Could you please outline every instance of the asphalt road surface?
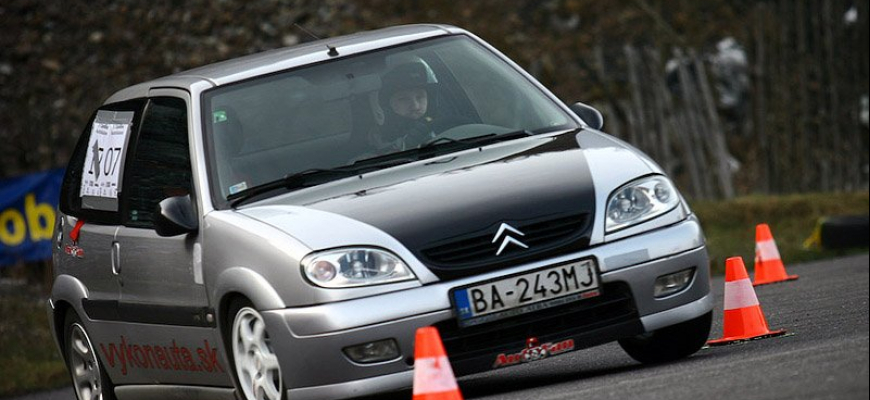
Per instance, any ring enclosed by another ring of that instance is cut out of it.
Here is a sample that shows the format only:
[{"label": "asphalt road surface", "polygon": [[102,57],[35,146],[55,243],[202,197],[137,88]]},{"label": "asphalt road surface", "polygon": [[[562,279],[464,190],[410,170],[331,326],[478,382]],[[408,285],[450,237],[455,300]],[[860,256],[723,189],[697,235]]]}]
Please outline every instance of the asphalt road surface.
[{"label": "asphalt road surface", "polygon": [[[740,399],[868,399],[870,395],[870,359],[868,307],[869,290],[868,269],[870,258],[867,254],[839,259],[787,266],[788,273],[801,276],[798,280],[757,287],[756,292],[771,330],[786,329],[789,335],[721,347],[703,349],[690,358],[669,364],[646,366],[632,361],[616,343],[570,353],[535,363],[461,378],[459,385],[466,399],[506,400],[613,399]],[[711,338],[722,337],[723,278],[713,279],[713,288],[716,299],[715,318]],[[74,399],[70,389],[22,397],[15,400],[61,400]],[[389,400],[411,399],[409,391],[380,397]]]},{"label": "asphalt road surface", "polygon": [[[786,267],[789,273],[801,276],[798,280],[756,287],[756,293],[771,330],[786,329],[789,336],[752,341],[734,345],[703,349],[690,358],[665,365],[645,366],[633,361],[615,344],[580,351],[544,362],[522,366],[496,374],[491,373],[464,378],[458,383],[468,399],[530,400],[535,399],[735,399],[866,399],[870,397],[868,327],[868,255]],[[723,277],[712,280],[716,301],[711,338],[722,338]]]}]

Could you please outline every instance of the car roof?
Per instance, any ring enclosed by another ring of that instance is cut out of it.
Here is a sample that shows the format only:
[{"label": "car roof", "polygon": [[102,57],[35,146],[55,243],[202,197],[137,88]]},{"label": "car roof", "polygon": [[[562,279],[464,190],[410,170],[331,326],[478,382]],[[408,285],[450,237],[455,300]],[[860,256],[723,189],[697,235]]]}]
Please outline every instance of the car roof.
[{"label": "car roof", "polygon": [[[106,104],[147,96],[150,90],[155,89],[176,88],[189,91],[193,86],[205,82],[211,86],[218,86],[269,73],[349,55],[437,36],[466,32],[450,25],[418,24],[397,26],[308,42],[289,47],[270,50],[199,67],[131,86],[118,91],[106,100]],[[330,47],[336,49],[338,55],[330,55]]]}]

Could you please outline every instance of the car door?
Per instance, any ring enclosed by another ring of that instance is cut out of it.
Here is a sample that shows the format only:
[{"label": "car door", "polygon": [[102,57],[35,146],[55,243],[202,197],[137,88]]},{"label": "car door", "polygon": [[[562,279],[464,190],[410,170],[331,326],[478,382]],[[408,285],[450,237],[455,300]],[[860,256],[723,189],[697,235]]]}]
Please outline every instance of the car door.
[{"label": "car door", "polygon": [[122,169],[127,147],[139,124],[144,104],[144,100],[132,100],[105,105],[96,111],[82,133],[72,155],[62,183],[59,206],[61,213],[58,226],[60,234],[56,238],[57,249],[53,264],[60,276],[69,276],[81,283],[86,289],[87,296],[81,300],[80,318],[84,321],[94,340],[99,343],[111,341],[123,327],[118,321],[119,281],[115,263],[117,255],[114,240],[119,227],[120,215],[119,193],[123,191]]},{"label": "car door", "polygon": [[213,311],[210,307],[199,264],[200,235],[196,232],[170,237],[159,236],[154,229],[154,213],[159,202],[169,197],[193,194],[189,137],[188,106],[190,102],[186,92],[162,89],[149,99],[145,109],[141,128],[129,153],[124,177],[126,188],[121,200],[121,225],[116,236],[116,245],[118,249],[121,301],[119,307],[121,317],[132,325],[128,331],[127,346],[133,348],[133,359],[125,383],[152,382],[221,385],[229,385],[224,368],[219,361]]}]

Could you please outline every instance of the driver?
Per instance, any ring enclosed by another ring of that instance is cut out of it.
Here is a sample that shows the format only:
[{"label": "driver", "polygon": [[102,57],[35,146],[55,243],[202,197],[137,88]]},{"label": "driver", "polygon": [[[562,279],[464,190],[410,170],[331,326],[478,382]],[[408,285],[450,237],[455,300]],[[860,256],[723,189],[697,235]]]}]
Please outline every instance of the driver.
[{"label": "driver", "polygon": [[421,62],[412,62],[398,65],[386,73],[382,78],[382,86],[378,95],[378,100],[384,112],[384,125],[369,135],[369,141],[380,152],[391,150],[402,150],[418,146],[434,138],[436,134],[446,130],[450,126],[444,126],[432,115],[430,101],[433,97],[437,83],[431,82],[427,67]]}]

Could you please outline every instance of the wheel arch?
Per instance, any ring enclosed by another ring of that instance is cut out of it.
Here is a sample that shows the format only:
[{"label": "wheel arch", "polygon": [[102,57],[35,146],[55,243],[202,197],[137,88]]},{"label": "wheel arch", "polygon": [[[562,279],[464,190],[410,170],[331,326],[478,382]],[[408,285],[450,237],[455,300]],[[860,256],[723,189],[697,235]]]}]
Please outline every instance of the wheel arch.
[{"label": "wheel arch", "polygon": [[262,275],[246,267],[233,267],[225,270],[218,275],[213,291],[213,298],[217,300],[217,308],[216,312],[217,326],[226,349],[228,344],[227,331],[232,321],[232,316],[228,315],[229,310],[234,301],[241,300],[249,302],[258,310],[286,309],[286,304],[277,292]]},{"label": "wheel arch", "polygon": [[65,319],[68,312],[72,312],[78,315],[80,320],[84,320],[81,311],[81,307],[76,308],[75,304],[81,305],[82,300],[88,298],[88,291],[85,285],[78,279],[69,275],[58,275],[53,283],[52,288],[51,297],[49,301],[49,309],[51,313],[49,320],[56,345],[59,350],[64,361],[67,361],[66,347],[64,343],[66,332]]},{"label": "wheel arch", "polygon": [[65,320],[68,312],[76,312],[73,306],[65,300],[54,302],[54,311],[52,316],[52,327],[56,345],[64,362],[68,362],[67,357],[67,351],[65,338],[66,332]]},{"label": "wheel arch", "polygon": [[267,279],[260,274],[246,267],[233,267],[227,269],[220,273],[216,280],[213,291],[214,298],[219,299],[219,303],[223,308],[226,298],[234,296],[241,296],[246,298],[253,304],[256,309],[261,310],[281,309],[286,307],[286,304],[277,292],[271,285]]}]

